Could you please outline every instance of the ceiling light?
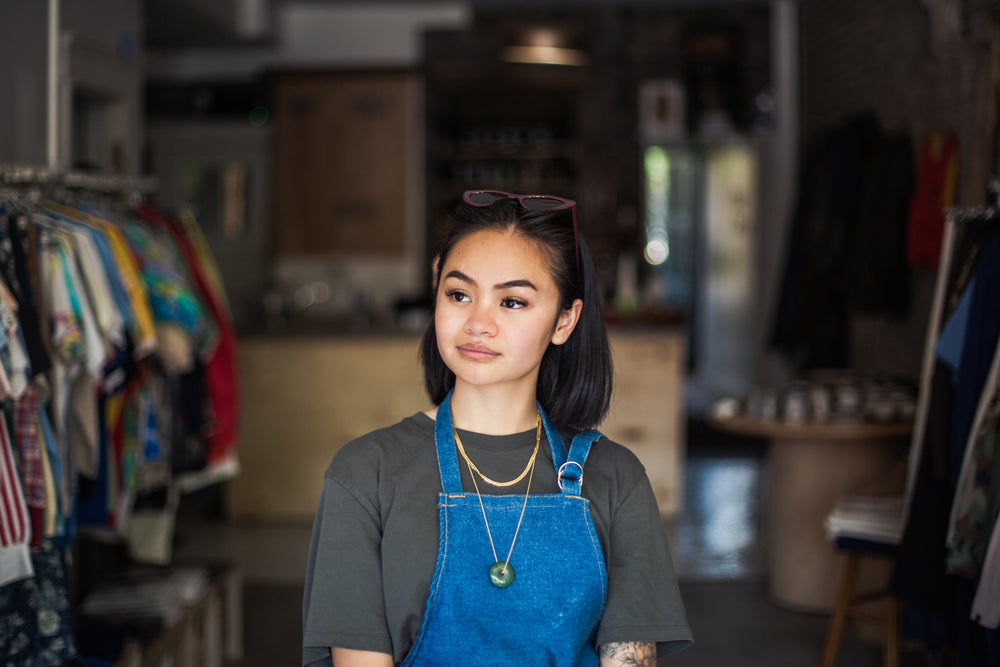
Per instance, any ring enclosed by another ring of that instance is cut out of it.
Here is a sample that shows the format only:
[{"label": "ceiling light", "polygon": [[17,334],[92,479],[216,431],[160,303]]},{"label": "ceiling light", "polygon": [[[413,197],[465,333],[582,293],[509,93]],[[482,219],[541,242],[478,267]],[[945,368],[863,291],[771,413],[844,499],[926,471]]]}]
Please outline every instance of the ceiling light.
[{"label": "ceiling light", "polygon": [[518,31],[501,50],[502,59],[509,62],[537,64],[580,66],[587,64],[587,54],[565,31],[552,28],[534,27]]}]

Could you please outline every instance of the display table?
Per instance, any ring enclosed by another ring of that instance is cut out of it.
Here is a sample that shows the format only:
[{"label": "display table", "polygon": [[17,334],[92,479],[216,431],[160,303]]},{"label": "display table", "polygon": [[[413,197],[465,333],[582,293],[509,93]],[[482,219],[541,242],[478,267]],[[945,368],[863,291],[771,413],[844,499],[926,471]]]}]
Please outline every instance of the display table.
[{"label": "display table", "polygon": [[[792,423],[757,419],[741,416],[713,416],[708,421],[714,427],[734,434],[769,439],[765,520],[767,569],[769,593],[774,602],[786,608],[801,611],[826,612],[832,609],[841,565],[825,532],[824,521],[839,496],[858,491],[859,485],[867,485],[890,473],[907,449],[912,428],[909,422],[876,423],[862,422]],[[886,576],[882,573],[870,573],[868,579]]]},{"label": "display table", "polygon": [[243,615],[242,576],[236,568],[226,568],[214,575],[209,583],[196,599],[185,605],[180,618],[168,626],[152,641],[146,644],[130,641],[124,645],[122,654],[112,667],[222,667],[227,664],[239,663],[243,657]]}]

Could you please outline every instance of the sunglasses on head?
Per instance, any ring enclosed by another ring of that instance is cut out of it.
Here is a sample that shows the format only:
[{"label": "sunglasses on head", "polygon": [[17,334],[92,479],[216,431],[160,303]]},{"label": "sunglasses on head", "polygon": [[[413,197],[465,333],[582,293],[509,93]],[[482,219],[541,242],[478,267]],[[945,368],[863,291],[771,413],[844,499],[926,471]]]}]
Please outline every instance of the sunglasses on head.
[{"label": "sunglasses on head", "polygon": [[574,242],[576,253],[577,275],[580,276],[580,255],[576,211],[576,201],[551,195],[527,194],[515,194],[497,190],[470,190],[463,193],[463,200],[466,204],[476,207],[487,207],[499,200],[510,199],[517,201],[522,208],[532,211],[550,211],[569,210],[571,214]]},{"label": "sunglasses on head", "polygon": [[549,210],[554,211],[558,210],[575,209],[576,202],[572,200],[548,195],[524,194],[516,194],[495,190],[470,190],[463,193],[463,201],[467,204],[479,207],[488,206],[501,199],[514,199],[524,208],[530,210]]}]

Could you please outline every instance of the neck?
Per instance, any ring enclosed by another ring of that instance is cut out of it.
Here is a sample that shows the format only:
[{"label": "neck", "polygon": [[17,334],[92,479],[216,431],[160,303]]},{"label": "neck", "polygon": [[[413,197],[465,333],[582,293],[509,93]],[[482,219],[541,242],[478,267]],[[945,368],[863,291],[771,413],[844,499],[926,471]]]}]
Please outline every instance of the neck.
[{"label": "neck", "polygon": [[506,435],[526,431],[535,428],[537,417],[536,393],[520,391],[515,392],[493,387],[487,389],[468,386],[458,383],[452,396],[451,407],[453,422],[456,428],[489,435]]}]

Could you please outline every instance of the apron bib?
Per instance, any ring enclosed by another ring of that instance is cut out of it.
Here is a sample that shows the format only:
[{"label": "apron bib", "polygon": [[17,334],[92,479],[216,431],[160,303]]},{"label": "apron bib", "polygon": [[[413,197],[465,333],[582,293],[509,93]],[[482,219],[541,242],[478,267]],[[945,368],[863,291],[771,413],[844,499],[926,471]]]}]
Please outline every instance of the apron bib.
[{"label": "apron bib", "polygon": [[[443,491],[439,498],[439,550],[421,631],[403,666],[409,666],[595,667],[600,662],[594,642],[606,599],[607,580],[605,563],[589,512],[589,501],[581,496],[583,466],[592,444],[602,436],[598,431],[586,431],[573,439],[568,455],[560,435],[539,409],[559,480],[560,494],[529,495],[525,506],[525,494],[481,496],[462,491],[450,406],[450,393],[438,408],[435,429],[437,456]],[[524,506],[524,514],[510,560],[516,574],[513,583],[502,589],[491,584],[489,571],[495,562],[483,517],[484,508],[499,558],[504,561]]]}]

